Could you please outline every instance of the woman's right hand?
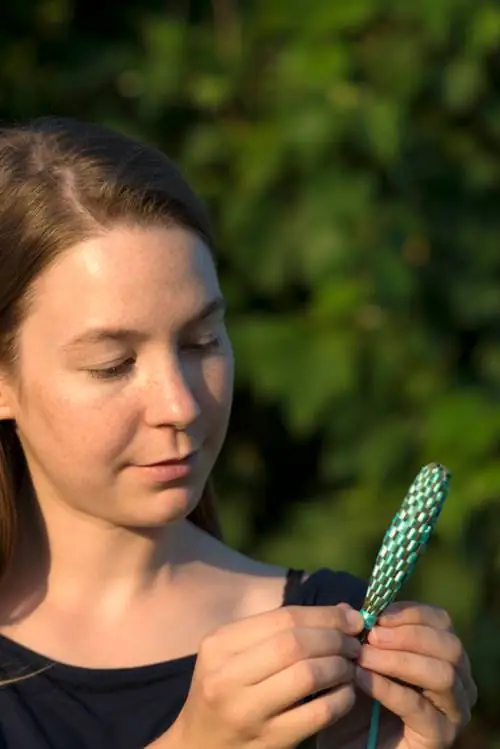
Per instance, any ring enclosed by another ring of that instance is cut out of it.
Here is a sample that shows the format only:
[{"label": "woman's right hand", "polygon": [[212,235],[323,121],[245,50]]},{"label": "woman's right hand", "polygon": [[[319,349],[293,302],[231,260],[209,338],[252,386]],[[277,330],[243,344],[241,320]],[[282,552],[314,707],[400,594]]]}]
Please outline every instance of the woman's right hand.
[{"label": "woman's right hand", "polygon": [[[339,719],[351,710],[355,702],[354,661],[360,652],[360,643],[356,637],[364,628],[360,613],[343,604],[339,606],[289,606],[233,622],[218,629],[203,640],[199,652],[188,697],[177,719],[170,730],[168,746],[186,749],[289,749]],[[320,691],[318,696],[303,700]]]}]

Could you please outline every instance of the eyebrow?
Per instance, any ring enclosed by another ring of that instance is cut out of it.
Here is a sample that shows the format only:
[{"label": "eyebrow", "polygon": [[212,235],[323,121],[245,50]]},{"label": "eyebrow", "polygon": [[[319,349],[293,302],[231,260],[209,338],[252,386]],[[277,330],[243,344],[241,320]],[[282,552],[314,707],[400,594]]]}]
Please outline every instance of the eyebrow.
[{"label": "eyebrow", "polygon": [[[97,327],[88,330],[71,340],[63,346],[63,350],[68,351],[86,344],[94,344],[106,341],[129,342],[131,341],[140,342],[148,338],[143,332],[133,329],[127,328]],[[204,321],[218,313],[224,314],[226,310],[226,301],[221,297],[215,297],[183,325],[184,328],[191,327]]]}]

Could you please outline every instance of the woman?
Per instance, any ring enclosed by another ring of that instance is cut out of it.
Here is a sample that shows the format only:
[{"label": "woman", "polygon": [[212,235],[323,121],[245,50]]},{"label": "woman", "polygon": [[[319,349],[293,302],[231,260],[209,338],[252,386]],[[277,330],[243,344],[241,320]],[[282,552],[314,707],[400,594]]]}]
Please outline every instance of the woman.
[{"label": "woman", "polygon": [[311,574],[271,566],[243,556],[223,543],[210,488],[210,474],[225,437],[232,399],[233,360],[224,322],[224,305],[212,256],[213,242],[204,209],[174,166],[161,153],[98,126],[47,118],[0,134],[0,657],[3,685],[0,691],[0,745],[9,749],[140,749],[271,749],[297,746],[312,736],[319,747],[365,747],[372,697],[385,707],[379,742],[386,749],[445,749],[468,719],[476,695],[466,656],[444,612],[413,604],[397,607],[371,632],[369,644],[360,647],[362,581],[324,568]]}]

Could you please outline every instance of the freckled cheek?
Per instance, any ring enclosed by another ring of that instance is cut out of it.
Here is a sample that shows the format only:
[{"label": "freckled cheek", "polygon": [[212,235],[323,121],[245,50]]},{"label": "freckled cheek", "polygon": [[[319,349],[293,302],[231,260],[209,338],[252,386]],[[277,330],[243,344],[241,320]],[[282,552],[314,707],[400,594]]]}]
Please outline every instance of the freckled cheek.
[{"label": "freckled cheek", "polygon": [[32,405],[28,409],[29,422],[24,429],[32,441],[41,442],[41,447],[50,450],[57,446],[61,456],[65,453],[73,457],[80,456],[82,461],[117,456],[129,442],[135,426],[130,410],[118,401],[109,402],[97,401],[90,398],[85,399],[62,389],[58,392],[40,388],[33,392]]}]

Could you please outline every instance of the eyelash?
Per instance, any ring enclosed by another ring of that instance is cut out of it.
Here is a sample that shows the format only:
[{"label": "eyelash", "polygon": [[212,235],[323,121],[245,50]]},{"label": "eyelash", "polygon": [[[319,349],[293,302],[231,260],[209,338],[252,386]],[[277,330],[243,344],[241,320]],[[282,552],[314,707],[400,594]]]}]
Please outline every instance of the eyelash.
[{"label": "eyelash", "polygon": [[[101,380],[111,380],[125,377],[131,373],[131,368],[135,362],[133,358],[128,358],[123,362],[108,368],[100,369],[91,369],[87,370],[91,377]],[[194,351],[200,351],[204,353],[220,348],[221,340],[219,337],[215,337],[205,342],[196,344],[189,344],[187,348]]]}]

